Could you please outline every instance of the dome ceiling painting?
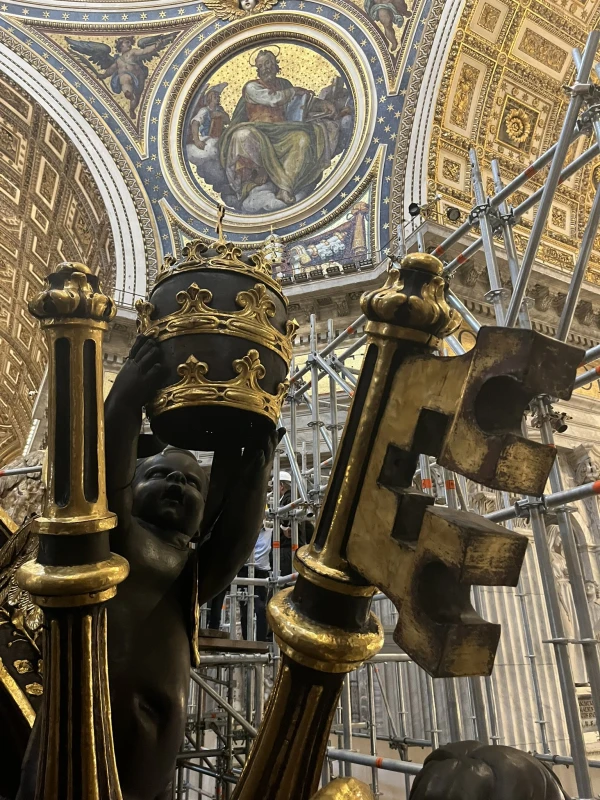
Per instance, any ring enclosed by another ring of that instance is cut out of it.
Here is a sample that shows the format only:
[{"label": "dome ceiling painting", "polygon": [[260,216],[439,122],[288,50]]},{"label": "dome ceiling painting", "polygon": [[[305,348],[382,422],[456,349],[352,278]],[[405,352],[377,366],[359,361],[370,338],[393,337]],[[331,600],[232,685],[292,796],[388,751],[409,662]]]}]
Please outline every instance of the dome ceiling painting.
[{"label": "dome ceiling painting", "polygon": [[187,239],[197,236],[214,239],[218,205],[226,206],[225,231],[244,248],[258,244],[273,230],[290,245],[290,262],[298,273],[326,275],[329,268],[369,268],[383,260],[394,236],[391,215],[394,194],[393,167],[405,97],[427,20],[444,6],[439,0],[371,0],[314,2],[310,0],[207,0],[207,4],[134,4],[90,3],[66,10],[66,3],[0,5],[0,42],[33,67],[70,100],[107,145],[124,176],[135,182],[152,216],[152,225],[143,227],[147,252],[158,254],[147,261],[150,279],[161,254],[178,253]]},{"label": "dome ceiling painting", "polygon": [[32,407],[46,367],[46,349],[43,334],[27,310],[27,303],[42,287],[46,275],[59,261],[83,261],[99,274],[104,285],[110,290],[113,282],[112,266],[114,259],[110,228],[98,190],[72,144],[44,110],[16,85],[0,74],[0,467],[22,452],[29,433]]}]

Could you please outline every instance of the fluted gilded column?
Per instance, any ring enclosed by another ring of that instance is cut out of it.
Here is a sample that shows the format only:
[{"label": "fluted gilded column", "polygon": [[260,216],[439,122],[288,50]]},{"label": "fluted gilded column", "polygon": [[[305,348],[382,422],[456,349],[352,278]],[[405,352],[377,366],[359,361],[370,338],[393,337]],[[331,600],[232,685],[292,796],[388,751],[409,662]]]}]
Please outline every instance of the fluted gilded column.
[{"label": "fluted gilded column", "polygon": [[40,751],[35,792],[25,800],[121,800],[113,748],[106,653],[106,601],[115,595],[117,585],[129,574],[126,560],[110,552],[109,532],[116,524],[116,517],[107,509],[105,476],[102,350],[103,335],[116,310],[112,300],[102,293],[96,276],[83,264],[63,263],[46,280],[46,287],[29,305],[30,312],[39,319],[47,337],[49,360],[48,447],[48,485],[43,514],[34,523],[40,542],[37,560],[21,567],[17,577],[20,586],[28,591],[44,611],[46,626],[44,653],[44,699],[41,715]]}]

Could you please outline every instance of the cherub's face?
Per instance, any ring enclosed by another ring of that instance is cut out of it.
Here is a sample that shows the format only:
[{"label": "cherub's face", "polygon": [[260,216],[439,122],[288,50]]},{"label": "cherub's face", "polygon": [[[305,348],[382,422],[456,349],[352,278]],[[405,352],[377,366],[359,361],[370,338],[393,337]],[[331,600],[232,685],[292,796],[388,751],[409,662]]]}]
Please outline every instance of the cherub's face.
[{"label": "cherub's face", "polygon": [[168,451],[144,460],[136,471],[132,486],[133,492],[133,515],[164,531],[181,533],[191,539],[198,531],[204,512],[206,478],[201,468],[193,457],[179,451]]},{"label": "cherub's face", "polygon": [[254,10],[257,4],[257,0],[240,0],[240,5],[241,9],[247,12]]}]

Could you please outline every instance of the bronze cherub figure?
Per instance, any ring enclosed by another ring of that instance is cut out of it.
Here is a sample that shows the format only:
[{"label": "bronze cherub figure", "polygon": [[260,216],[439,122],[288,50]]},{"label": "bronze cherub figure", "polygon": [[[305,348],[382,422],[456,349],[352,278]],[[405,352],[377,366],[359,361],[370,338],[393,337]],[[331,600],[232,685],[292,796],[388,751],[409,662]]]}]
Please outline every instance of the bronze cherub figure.
[{"label": "bronze cherub figure", "polygon": [[[229,584],[253,548],[263,516],[274,451],[282,432],[274,432],[241,448],[216,455],[208,489],[208,477],[191,452],[169,447],[149,458],[137,460],[143,407],[155,393],[164,372],[155,340],[139,336],[105,403],[108,507],[118,515],[118,525],[111,534],[111,551],[127,558],[131,574],[108,605],[108,658],[115,751],[123,800],[166,800],[184,730],[190,667],[195,661],[194,627],[199,606]],[[30,797],[36,774],[33,765],[40,743],[36,724],[25,761],[19,799]],[[195,549],[189,546],[194,538],[200,541]]]}]

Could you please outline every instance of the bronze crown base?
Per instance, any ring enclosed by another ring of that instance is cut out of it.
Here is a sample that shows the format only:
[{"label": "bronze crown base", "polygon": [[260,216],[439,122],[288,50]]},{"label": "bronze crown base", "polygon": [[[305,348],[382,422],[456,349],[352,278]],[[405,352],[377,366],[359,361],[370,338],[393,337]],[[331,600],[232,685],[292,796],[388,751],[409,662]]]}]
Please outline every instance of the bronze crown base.
[{"label": "bronze crown base", "polygon": [[214,450],[216,445],[230,442],[243,446],[257,434],[273,428],[279,418],[289,384],[285,381],[278,384],[276,395],[264,390],[259,382],[265,377],[266,372],[257,350],[251,349],[241,358],[235,359],[232,364],[235,377],[224,380],[211,380],[209,366],[192,355],[176,369],[181,381],[161,390],[147,409],[153,431],[164,443],[196,450]]},{"label": "bronze crown base", "polygon": [[151,418],[151,427],[154,434],[161,442],[186,449],[202,451],[213,451],[220,447],[231,445],[243,447],[256,438],[262,437],[270,431],[274,430],[274,423],[266,417],[247,410],[222,406],[200,405],[181,407]]}]

